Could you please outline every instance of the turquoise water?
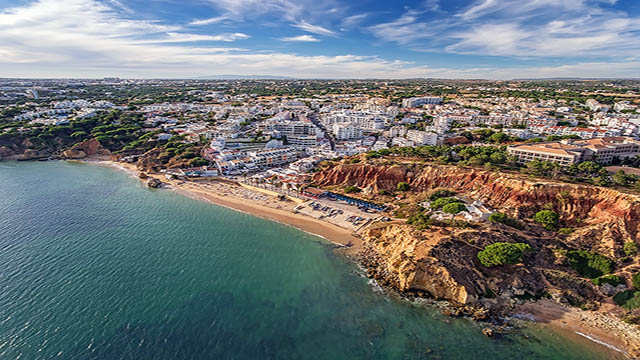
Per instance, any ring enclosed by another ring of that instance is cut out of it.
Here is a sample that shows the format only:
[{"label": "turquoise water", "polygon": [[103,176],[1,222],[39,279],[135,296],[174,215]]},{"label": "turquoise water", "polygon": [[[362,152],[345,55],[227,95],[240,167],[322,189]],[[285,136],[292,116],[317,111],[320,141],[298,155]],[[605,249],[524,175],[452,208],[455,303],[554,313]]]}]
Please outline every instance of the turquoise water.
[{"label": "turquoise water", "polygon": [[170,191],[145,189],[138,181],[117,170],[88,165],[61,162],[0,164],[0,359],[426,359],[605,359],[613,356],[597,346],[574,342],[537,330],[522,331],[496,341],[483,337],[480,325],[464,320],[451,320],[430,309],[386,296],[360,277],[355,266],[333,252],[332,247],[320,239],[292,228],[187,198]]}]

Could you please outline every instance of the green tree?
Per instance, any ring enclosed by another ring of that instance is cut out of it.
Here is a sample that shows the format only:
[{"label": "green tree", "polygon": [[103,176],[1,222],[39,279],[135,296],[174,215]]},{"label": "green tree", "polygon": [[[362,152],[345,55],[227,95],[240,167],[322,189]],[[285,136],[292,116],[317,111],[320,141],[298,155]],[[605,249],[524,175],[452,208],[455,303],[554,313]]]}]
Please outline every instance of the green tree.
[{"label": "green tree", "polygon": [[459,213],[466,210],[466,206],[462,203],[458,202],[453,202],[455,203],[450,203],[442,207],[442,211],[449,214],[454,215],[454,216]]},{"label": "green tree", "polygon": [[606,274],[609,274],[613,272],[615,265],[612,259],[605,256],[595,253],[583,250],[576,250],[567,252],[567,258],[569,261],[569,265],[582,276],[590,278],[596,278]]},{"label": "green tree", "polygon": [[626,256],[634,256],[636,255],[638,251],[638,247],[636,243],[632,241],[628,241],[630,242],[625,242],[624,247],[623,245],[623,250]]},{"label": "green tree", "polygon": [[448,197],[444,198],[439,198],[435,200],[430,203],[431,208],[436,210],[441,209],[446,205],[448,204],[455,203],[460,203],[460,200],[457,199],[452,197]]},{"label": "green tree", "polygon": [[633,275],[632,276],[632,283],[633,287],[637,290],[640,290],[640,272],[638,272]]},{"label": "green tree", "polygon": [[483,250],[478,253],[477,257],[484,266],[489,267],[498,266],[508,264],[515,264],[521,262],[522,255],[526,252],[532,251],[532,248],[528,244],[522,243],[511,243],[499,242],[487,246]]},{"label": "green tree", "polygon": [[577,165],[578,170],[584,173],[591,174],[597,174],[602,169],[601,165],[593,161],[586,161]]},{"label": "green tree", "polygon": [[495,212],[489,216],[489,221],[495,222],[498,223],[504,223],[506,222],[508,218],[506,214],[497,212]]},{"label": "green tree", "polygon": [[619,170],[611,177],[613,182],[618,185],[623,186],[627,186],[629,182],[626,174],[623,170]]},{"label": "green tree", "polygon": [[345,187],[344,192],[347,193],[357,193],[361,192],[361,189],[355,186],[351,186],[353,185]]},{"label": "green tree", "polygon": [[505,142],[509,140],[509,136],[506,134],[501,132],[491,135],[489,138],[490,141],[497,144]]},{"label": "green tree", "polygon": [[72,132],[71,137],[79,138],[87,136],[87,133],[84,131],[77,131],[73,133]]},{"label": "green tree", "polygon": [[397,185],[397,190],[400,191],[409,191],[410,189],[410,185],[408,183],[404,182],[399,182]]},{"label": "green tree", "polygon": [[543,210],[538,212],[534,216],[534,221],[544,226],[548,230],[555,230],[557,226],[559,218],[558,214],[553,211],[549,210]]}]

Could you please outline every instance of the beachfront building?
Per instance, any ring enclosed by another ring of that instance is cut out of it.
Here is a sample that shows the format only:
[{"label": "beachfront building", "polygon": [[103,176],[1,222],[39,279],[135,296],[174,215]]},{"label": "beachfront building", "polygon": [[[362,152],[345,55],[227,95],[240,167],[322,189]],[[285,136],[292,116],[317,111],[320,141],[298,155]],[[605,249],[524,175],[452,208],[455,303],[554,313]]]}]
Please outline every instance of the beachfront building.
[{"label": "beachfront building", "polygon": [[567,166],[584,161],[594,160],[601,164],[605,165],[609,164],[616,158],[620,160],[640,155],[640,141],[627,137],[608,137],[603,138],[584,140],[563,140],[559,142],[552,142],[511,146],[507,148],[507,152],[517,158],[519,162],[526,163],[534,160],[555,162],[563,166]]},{"label": "beachfront building", "polygon": [[270,149],[266,150],[254,151],[248,153],[249,157],[256,166],[260,168],[274,167],[284,165],[297,160],[298,158],[298,151],[292,148],[281,148],[277,149]]}]

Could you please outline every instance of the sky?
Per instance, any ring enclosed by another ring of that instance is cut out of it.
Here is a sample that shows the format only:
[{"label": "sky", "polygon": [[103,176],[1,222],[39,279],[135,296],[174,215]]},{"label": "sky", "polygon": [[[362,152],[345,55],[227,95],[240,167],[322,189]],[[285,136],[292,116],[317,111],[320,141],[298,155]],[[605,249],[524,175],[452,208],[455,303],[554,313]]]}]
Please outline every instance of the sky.
[{"label": "sky", "polygon": [[503,79],[561,77],[640,78],[640,0],[350,0],[0,0],[0,77],[66,78],[189,78],[220,75],[270,75],[303,78],[464,78]]}]

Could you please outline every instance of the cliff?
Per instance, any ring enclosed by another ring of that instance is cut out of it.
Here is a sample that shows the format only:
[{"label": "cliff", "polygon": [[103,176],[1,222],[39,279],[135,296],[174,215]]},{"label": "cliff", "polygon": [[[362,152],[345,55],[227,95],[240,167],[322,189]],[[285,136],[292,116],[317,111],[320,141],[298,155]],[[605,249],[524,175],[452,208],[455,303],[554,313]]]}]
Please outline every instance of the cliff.
[{"label": "cliff", "polygon": [[[516,228],[488,222],[475,224],[470,228],[432,226],[423,232],[401,220],[377,223],[360,232],[365,244],[360,259],[369,275],[385,285],[407,294],[426,295],[461,305],[479,305],[498,311],[511,312],[516,305],[526,299],[552,298],[555,302],[597,310],[604,302],[610,302],[610,289],[596,286],[589,280],[577,274],[568,264],[564,255],[567,251],[579,249],[596,252],[614,259],[616,263],[615,273],[623,277],[630,287],[630,277],[640,266],[637,256],[628,258],[623,251],[625,242],[638,242],[640,227],[640,199],[637,195],[623,193],[614,189],[549,181],[536,181],[517,174],[508,174],[476,169],[442,165],[410,163],[386,166],[383,161],[376,164],[339,164],[314,174],[313,181],[319,187],[340,188],[352,185],[364,190],[358,195],[379,202],[379,190],[396,193],[397,184],[404,181],[411,185],[411,191],[402,193],[402,199],[386,202],[393,208],[412,205],[427,198],[434,189],[444,188],[455,191],[459,195],[483,202],[495,210],[502,212],[519,221],[522,226]],[[487,246],[497,242],[519,242],[529,244],[535,251],[524,255],[520,264],[487,268],[480,263],[476,255]],[[552,209],[560,215],[561,226],[573,229],[571,234],[564,235],[548,231],[531,221],[531,216],[543,209]]]},{"label": "cliff", "polygon": [[626,241],[638,241],[638,234],[640,230],[640,197],[611,189],[585,185],[571,184],[547,181],[541,182],[526,179],[520,176],[481,170],[429,164],[413,169],[399,165],[393,166],[384,166],[353,164],[342,164],[315,174],[313,179],[319,186],[354,185],[364,189],[369,193],[376,194],[382,189],[394,191],[398,182],[407,182],[415,192],[422,192],[438,188],[448,188],[475,199],[480,200],[493,208],[520,219],[530,218],[539,210],[550,207],[559,214],[564,227],[576,227],[577,231],[570,236],[570,241],[579,242],[581,246],[613,257],[622,256],[622,247]]},{"label": "cliff", "polygon": [[62,152],[62,157],[68,159],[81,159],[85,158],[89,156],[106,156],[110,155],[109,150],[103,148],[99,141],[93,138],[79,143],[74,145],[68,150]]},{"label": "cliff", "polygon": [[27,160],[33,160],[46,158],[52,155],[52,153],[49,149],[41,147],[36,147],[30,140],[25,138],[26,139],[18,139],[15,141],[6,141],[0,142],[0,160],[16,160],[20,161]]}]

